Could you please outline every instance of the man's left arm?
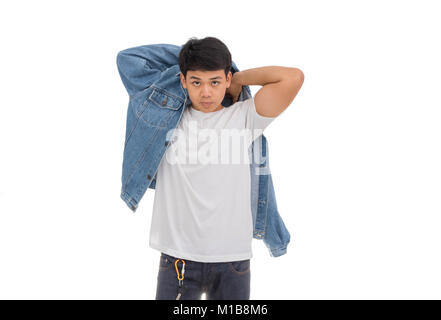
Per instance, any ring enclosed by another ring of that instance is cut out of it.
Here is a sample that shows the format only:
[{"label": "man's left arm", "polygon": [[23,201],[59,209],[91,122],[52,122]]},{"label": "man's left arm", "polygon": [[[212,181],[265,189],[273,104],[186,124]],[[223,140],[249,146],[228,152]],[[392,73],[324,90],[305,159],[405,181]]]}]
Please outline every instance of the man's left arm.
[{"label": "man's left arm", "polygon": [[302,71],[297,68],[273,66],[264,67],[249,69],[234,73],[232,80],[232,86],[258,85],[262,86],[254,97],[254,101],[257,113],[262,116],[267,117],[276,117],[282,113],[293,101],[300,89],[304,81],[304,75]]}]

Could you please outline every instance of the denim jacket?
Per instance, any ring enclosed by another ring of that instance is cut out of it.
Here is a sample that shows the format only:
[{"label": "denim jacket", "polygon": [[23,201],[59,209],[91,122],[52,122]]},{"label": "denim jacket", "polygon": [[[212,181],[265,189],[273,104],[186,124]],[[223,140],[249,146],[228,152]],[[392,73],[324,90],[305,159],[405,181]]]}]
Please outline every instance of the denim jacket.
[{"label": "denim jacket", "polygon": [[[134,213],[147,188],[155,189],[156,181],[156,172],[168,146],[173,137],[173,132],[177,127],[184,111],[191,103],[186,89],[181,86],[178,58],[181,47],[170,44],[154,44],[128,48],[117,53],[117,68],[122,81],[129,95],[129,101],[127,113],[125,139],[122,168],[122,186],[120,196]],[[269,156],[267,138],[262,134],[254,140],[249,148],[251,181],[251,193],[250,197],[253,222],[253,239],[263,239],[272,257],[280,256],[286,253],[290,235],[278,212],[272,179],[269,166]],[[238,101],[242,101],[252,97],[249,86],[243,86]],[[222,101],[223,107],[229,107],[234,103],[227,94]],[[236,65],[232,62],[232,73],[239,71]]]}]

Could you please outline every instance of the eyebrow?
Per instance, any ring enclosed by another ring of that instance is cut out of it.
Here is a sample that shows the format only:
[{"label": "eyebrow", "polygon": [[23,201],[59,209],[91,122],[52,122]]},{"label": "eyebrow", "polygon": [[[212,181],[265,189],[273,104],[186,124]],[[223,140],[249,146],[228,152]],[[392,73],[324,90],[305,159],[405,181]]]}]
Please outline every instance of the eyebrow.
[{"label": "eyebrow", "polygon": [[[222,79],[222,77],[218,76],[214,77],[209,79],[211,80],[218,79]],[[200,78],[193,76],[191,76],[190,79],[194,79],[201,80]]]}]

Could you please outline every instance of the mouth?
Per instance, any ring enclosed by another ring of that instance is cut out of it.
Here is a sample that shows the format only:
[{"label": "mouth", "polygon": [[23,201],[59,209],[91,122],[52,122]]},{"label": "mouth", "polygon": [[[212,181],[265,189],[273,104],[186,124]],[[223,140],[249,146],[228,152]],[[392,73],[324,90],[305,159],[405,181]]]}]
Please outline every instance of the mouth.
[{"label": "mouth", "polygon": [[202,102],[200,103],[204,106],[209,106],[213,103],[209,102]]}]

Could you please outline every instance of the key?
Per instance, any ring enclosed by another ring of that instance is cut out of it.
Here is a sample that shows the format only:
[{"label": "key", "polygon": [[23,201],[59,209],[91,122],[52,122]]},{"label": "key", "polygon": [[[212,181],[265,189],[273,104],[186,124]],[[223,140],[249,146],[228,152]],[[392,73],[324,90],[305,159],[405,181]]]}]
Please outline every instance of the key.
[{"label": "key", "polygon": [[176,298],[176,300],[179,300],[182,294],[181,291],[182,293],[182,282],[184,281],[180,280],[179,281],[178,294]]}]

